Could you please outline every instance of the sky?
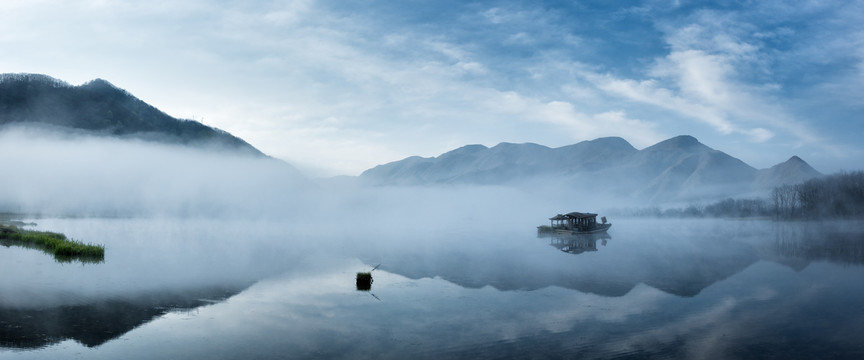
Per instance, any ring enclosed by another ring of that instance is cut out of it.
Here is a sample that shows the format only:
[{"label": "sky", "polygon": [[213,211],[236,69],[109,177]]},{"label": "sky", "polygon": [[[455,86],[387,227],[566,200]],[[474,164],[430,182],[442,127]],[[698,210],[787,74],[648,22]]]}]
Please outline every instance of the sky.
[{"label": "sky", "polygon": [[639,149],[684,133],[759,168],[767,168],[797,155],[824,173],[864,168],[864,0],[838,1],[478,1],[306,0],[288,1],[160,0],[138,1],[84,0],[3,0],[0,4],[0,73],[41,73],[77,85],[101,77],[172,116],[200,121],[239,136],[265,153],[290,162],[309,176],[357,175],[367,168],[412,156],[433,157],[467,144],[534,143],[556,147],[607,136],[621,136]]}]

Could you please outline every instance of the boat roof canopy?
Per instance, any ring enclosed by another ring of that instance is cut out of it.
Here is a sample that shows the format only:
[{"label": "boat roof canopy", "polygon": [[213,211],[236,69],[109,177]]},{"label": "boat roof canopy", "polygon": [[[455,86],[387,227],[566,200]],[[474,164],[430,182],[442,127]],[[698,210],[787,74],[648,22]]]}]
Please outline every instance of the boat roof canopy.
[{"label": "boat roof canopy", "polygon": [[565,220],[571,218],[579,219],[586,218],[590,218],[598,216],[598,214],[590,213],[571,212],[565,215],[559,214],[551,218],[548,219],[551,220]]}]

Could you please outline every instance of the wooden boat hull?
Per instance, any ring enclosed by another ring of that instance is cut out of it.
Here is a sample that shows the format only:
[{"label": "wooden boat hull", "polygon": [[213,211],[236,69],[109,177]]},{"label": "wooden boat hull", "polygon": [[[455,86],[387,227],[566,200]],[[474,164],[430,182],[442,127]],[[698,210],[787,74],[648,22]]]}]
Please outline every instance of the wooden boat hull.
[{"label": "wooden boat hull", "polygon": [[570,229],[558,228],[547,226],[538,226],[538,232],[554,233],[561,234],[570,235],[591,234],[595,234],[604,233],[611,227],[611,223],[604,224],[598,224],[595,228],[587,230],[576,230]]}]

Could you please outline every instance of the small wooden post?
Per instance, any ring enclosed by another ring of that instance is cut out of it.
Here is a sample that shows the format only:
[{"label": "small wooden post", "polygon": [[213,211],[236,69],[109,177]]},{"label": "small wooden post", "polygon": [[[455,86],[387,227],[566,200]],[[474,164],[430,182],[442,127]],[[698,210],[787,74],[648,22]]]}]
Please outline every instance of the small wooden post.
[{"label": "small wooden post", "polygon": [[356,278],[356,286],[357,290],[362,291],[367,291],[371,290],[371,286],[373,281],[371,274],[371,272],[358,272]]}]

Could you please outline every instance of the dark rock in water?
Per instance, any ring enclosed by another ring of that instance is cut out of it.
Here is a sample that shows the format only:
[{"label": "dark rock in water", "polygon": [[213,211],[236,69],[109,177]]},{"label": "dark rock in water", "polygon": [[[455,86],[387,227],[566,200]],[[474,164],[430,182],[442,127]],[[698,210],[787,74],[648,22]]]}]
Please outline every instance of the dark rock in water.
[{"label": "dark rock in water", "polygon": [[371,290],[371,287],[373,280],[370,272],[358,272],[356,278],[356,286],[357,290],[362,291],[367,291]]}]

